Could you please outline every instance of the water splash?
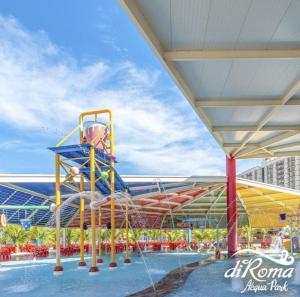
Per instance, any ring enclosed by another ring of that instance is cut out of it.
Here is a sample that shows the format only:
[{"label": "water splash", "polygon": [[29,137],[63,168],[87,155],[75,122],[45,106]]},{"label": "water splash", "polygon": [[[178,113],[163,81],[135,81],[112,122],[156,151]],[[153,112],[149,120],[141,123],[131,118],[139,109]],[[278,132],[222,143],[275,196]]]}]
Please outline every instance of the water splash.
[{"label": "water splash", "polygon": [[272,241],[272,245],[271,245],[273,250],[276,251],[281,251],[283,248],[283,241],[280,231],[279,234],[274,237]]},{"label": "water splash", "polygon": [[[64,200],[60,207],[61,216],[63,216],[64,212],[65,212],[67,207],[71,205],[74,200],[82,198],[86,199],[84,200],[87,201],[91,201],[93,196],[95,196],[94,197],[96,201],[102,201],[104,196],[100,193],[98,192],[84,191],[82,192],[81,192],[73,194],[69,194],[63,195],[61,196],[62,200]],[[46,227],[51,227],[55,226],[55,222],[56,216],[55,211],[50,217],[47,223],[46,222]]]},{"label": "water splash", "polygon": [[246,249],[242,249],[235,253],[233,256],[238,255],[248,254],[252,254],[260,256],[269,260],[275,263],[280,265],[289,266],[293,264],[294,263],[294,259],[293,257],[289,255],[288,251],[284,250],[281,250],[280,254],[272,256],[272,255],[264,253],[263,251],[258,250]]},{"label": "water splash", "polygon": [[[128,193],[120,192],[121,193],[117,193],[119,198],[119,201],[122,201],[121,198],[125,201],[125,199],[128,199],[129,204],[130,204],[134,211],[136,215],[137,215],[136,220],[137,223],[141,223],[142,226],[139,227],[145,227],[143,223],[143,219],[141,214],[136,204],[134,204],[132,200],[130,195]],[[154,281],[152,277],[149,265],[145,257],[145,255],[138,241],[137,244],[138,250],[140,254],[148,276],[152,287],[154,291],[156,291],[155,284],[154,286]],[[132,230],[133,230],[130,220],[129,221],[129,229]],[[123,211],[124,211],[124,207],[122,206],[125,204],[120,203],[120,205]]]}]

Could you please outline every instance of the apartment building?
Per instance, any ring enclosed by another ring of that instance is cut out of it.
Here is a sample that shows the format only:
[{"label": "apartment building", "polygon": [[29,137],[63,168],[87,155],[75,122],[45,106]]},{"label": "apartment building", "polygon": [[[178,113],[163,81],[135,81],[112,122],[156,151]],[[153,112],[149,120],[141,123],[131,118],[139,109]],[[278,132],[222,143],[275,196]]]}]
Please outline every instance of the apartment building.
[{"label": "apartment building", "polygon": [[290,188],[300,190],[300,157],[286,157],[284,158],[274,158],[264,159],[261,165],[249,169],[241,173],[239,176],[246,179],[263,182],[271,184]]}]

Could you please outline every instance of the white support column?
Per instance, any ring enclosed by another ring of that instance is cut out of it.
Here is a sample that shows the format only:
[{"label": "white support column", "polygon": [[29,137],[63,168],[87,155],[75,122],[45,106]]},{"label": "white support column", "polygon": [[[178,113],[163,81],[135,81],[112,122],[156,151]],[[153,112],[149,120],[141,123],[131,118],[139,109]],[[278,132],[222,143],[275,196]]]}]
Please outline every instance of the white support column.
[{"label": "white support column", "polygon": [[63,228],[63,247],[66,248],[66,228]]}]

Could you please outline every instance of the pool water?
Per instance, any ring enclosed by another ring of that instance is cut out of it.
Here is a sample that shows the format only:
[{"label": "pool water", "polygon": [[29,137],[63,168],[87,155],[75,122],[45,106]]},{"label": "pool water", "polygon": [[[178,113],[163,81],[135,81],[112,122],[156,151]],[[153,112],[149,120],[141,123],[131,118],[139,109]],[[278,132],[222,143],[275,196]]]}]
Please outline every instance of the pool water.
[{"label": "pool water", "polygon": [[[194,253],[149,253],[145,257],[133,256],[131,265],[127,266],[123,265],[124,255],[117,255],[118,269],[112,270],[108,269],[109,257],[104,257],[105,265],[99,266],[100,274],[93,276],[89,276],[88,270],[77,270],[78,258],[71,258],[63,259],[64,274],[59,276],[53,276],[54,259],[49,259],[33,261],[13,262],[0,263],[0,296],[45,297],[67,297],[65,296],[80,297],[98,296],[105,297],[122,297],[137,292],[146,288],[158,281],[170,271],[183,265],[204,259],[207,256]],[[86,262],[89,266],[89,257]]]},{"label": "pool water", "polygon": [[[300,297],[300,281],[295,282],[296,277],[298,280],[300,276],[295,276],[295,272],[292,279],[288,280],[288,291],[284,292],[266,291],[268,292],[245,292],[241,295],[241,290],[243,290],[248,282],[248,279],[238,281],[238,283],[234,282],[231,279],[227,279],[223,276],[226,270],[235,266],[234,260],[229,260],[225,261],[218,261],[203,267],[201,267],[193,271],[183,286],[174,292],[168,295],[168,297],[225,297],[229,296],[232,297],[251,296],[268,297],[272,296],[285,297]],[[294,264],[295,267],[300,264],[298,259]],[[266,264],[265,267],[271,267],[271,264]]]}]

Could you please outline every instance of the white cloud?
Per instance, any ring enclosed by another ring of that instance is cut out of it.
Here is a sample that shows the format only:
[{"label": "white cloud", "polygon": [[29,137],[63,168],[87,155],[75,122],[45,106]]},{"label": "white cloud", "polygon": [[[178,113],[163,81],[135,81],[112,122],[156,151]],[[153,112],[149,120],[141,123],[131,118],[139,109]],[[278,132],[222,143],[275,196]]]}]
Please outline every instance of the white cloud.
[{"label": "white cloud", "polygon": [[19,129],[23,129],[28,133],[40,133],[41,129],[45,131],[62,131],[67,132],[77,124],[78,114],[85,110],[97,108],[109,108],[113,110],[116,124],[116,138],[118,159],[129,163],[136,168],[136,173],[187,175],[194,175],[199,174],[206,175],[223,173],[224,156],[222,152],[213,145],[208,133],[201,125],[191,110],[176,91],[160,85],[161,79],[161,73],[155,69],[141,69],[129,61],[112,65],[102,61],[89,65],[81,65],[73,58],[65,54],[64,51],[50,41],[45,32],[29,32],[24,28],[13,18],[0,17],[0,106],[1,114],[6,114],[1,120],[9,125]]}]

